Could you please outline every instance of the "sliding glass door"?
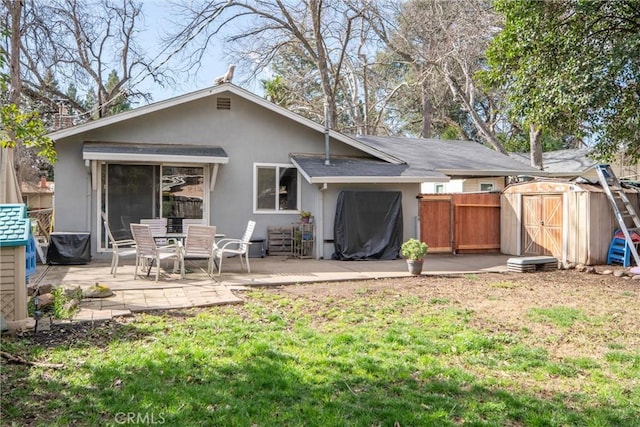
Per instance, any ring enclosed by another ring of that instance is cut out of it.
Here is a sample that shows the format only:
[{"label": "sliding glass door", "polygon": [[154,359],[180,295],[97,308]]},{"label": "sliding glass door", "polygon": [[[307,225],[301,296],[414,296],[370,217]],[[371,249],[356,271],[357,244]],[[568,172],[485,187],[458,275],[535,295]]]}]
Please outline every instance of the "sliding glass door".
[{"label": "sliding glass door", "polygon": [[[204,166],[140,165],[103,163],[101,169],[101,208],[107,215],[110,228],[116,239],[130,238],[130,223],[137,223],[144,218],[168,218],[170,224],[181,224],[182,219],[204,219]],[[105,248],[108,244],[108,238],[102,229],[102,241]]]}]

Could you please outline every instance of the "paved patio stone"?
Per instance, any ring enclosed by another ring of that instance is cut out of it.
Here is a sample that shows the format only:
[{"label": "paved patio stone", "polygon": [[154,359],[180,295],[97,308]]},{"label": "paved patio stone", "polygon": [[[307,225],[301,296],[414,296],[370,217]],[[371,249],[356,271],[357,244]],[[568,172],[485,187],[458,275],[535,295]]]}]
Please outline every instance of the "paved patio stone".
[{"label": "paved patio stone", "polygon": [[99,311],[94,311],[92,314],[92,320],[95,321],[110,320],[113,316],[112,311],[110,310],[97,310]]},{"label": "paved patio stone", "polygon": [[94,310],[100,310],[102,307],[102,302],[100,301],[93,301],[95,300],[87,301],[86,299],[82,299],[84,300],[81,300],[79,305],[79,309]]},{"label": "paved patio stone", "polygon": [[131,316],[132,314],[130,310],[126,309],[122,310],[111,310],[111,312],[113,317],[122,316]]}]

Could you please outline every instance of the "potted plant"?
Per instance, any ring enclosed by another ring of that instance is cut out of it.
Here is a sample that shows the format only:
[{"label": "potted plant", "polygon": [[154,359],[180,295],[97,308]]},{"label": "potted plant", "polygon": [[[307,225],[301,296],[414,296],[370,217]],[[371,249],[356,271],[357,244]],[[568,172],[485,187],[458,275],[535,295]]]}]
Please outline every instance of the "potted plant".
[{"label": "potted plant", "polygon": [[420,275],[422,271],[424,258],[428,250],[428,245],[412,237],[401,245],[401,255],[407,258],[407,263],[409,272],[414,275]]},{"label": "potted plant", "polygon": [[300,216],[301,222],[305,223],[309,223],[312,215],[311,212],[302,210],[300,213]]}]

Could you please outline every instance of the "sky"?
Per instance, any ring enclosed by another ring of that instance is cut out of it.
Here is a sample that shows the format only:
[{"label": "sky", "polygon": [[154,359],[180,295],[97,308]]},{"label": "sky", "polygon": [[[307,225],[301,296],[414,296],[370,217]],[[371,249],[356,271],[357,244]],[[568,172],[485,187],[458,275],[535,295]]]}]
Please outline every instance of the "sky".
[{"label": "sky", "polygon": [[[137,88],[152,94],[153,102],[159,101],[177,96],[208,87],[213,86],[214,79],[225,74],[230,63],[224,56],[222,50],[222,41],[217,40],[211,44],[195,77],[191,77],[184,74],[177,76],[177,84],[163,87],[156,83],[149,77]],[[150,58],[156,58],[154,65],[161,63],[172,51],[161,52],[161,37],[172,30],[172,25],[168,17],[171,17],[169,2],[164,0],[143,0],[144,27],[145,31],[140,35],[139,42]],[[243,71],[236,67],[233,83],[239,84]],[[167,64],[175,69],[179,55]],[[256,92],[254,87],[244,87],[248,90]]]}]

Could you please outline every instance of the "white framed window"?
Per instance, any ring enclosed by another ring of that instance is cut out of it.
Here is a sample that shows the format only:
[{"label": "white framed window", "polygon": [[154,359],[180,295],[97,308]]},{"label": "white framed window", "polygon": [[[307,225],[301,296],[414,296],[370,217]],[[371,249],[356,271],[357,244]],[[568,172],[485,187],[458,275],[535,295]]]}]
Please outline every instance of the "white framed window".
[{"label": "white framed window", "polygon": [[445,192],[445,184],[435,184],[434,187],[434,192],[440,194]]},{"label": "white framed window", "polygon": [[256,163],[254,166],[254,193],[253,197],[254,213],[294,213],[300,211],[300,194],[299,175],[297,169],[290,164],[268,164]]},{"label": "white framed window", "polygon": [[491,181],[486,181],[488,182],[480,182],[479,185],[479,191],[484,192],[495,191],[496,187],[496,186],[495,182]]}]

